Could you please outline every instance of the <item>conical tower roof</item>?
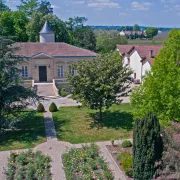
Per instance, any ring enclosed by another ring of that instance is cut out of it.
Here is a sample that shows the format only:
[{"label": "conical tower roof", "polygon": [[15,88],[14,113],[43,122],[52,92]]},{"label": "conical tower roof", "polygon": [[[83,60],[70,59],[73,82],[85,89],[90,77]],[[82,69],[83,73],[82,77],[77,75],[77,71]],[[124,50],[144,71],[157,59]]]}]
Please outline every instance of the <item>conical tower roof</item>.
[{"label": "conical tower roof", "polygon": [[47,21],[46,21],[43,27],[40,32],[40,34],[53,34],[54,33],[49,25]]}]

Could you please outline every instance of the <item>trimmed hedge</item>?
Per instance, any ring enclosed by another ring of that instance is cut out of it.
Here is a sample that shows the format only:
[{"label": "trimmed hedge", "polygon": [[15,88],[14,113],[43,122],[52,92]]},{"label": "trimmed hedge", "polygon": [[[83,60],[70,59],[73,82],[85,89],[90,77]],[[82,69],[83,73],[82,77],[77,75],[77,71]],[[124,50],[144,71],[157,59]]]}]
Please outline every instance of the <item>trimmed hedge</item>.
[{"label": "trimmed hedge", "polygon": [[45,109],[42,103],[40,103],[37,108],[37,111],[40,112],[45,112]]},{"label": "trimmed hedge", "polygon": [[65,88],[63,88],[59,90],[59,92],[60,96],[65,97],[68,95],[68,94]]},{"label": "trimmed hedge", "polygon": [[132,145],[131,141],[126,140],[124,141],[123,142],[121,146],[124,148],[132,147]]},{"label": "trimmed hedge", "polygon": [[56,104],[53,102],[52,102],[49,108],[49,111],[52,112],[56,112],[58,110]]}]

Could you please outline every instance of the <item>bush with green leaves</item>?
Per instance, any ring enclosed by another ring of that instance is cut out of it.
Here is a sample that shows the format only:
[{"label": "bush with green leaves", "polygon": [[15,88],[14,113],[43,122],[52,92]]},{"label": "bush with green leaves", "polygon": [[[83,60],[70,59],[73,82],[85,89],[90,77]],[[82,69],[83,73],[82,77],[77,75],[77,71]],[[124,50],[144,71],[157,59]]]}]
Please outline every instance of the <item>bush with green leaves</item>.
[{"label": "bush with green leaves", "polygon": [[59,90],[59,92],[60,96],[65,97],[68,95],[68,94],[65,88],[63,88]]},{"label": "bush with green leaves", "polygon": [[132,167],[133,163],[132,155],[128,152],[122,152],[118,154],[117,158],[118,162],[119,160],[122,167],[125,172],[126,175],[130,177],[134,176],[133,175],[133,171]]},{"label": "bush with green leaves", "polygon": [[50,104],[49,110],[50,112],[54,112],[58,111],[56,104],[53,102]]},{"label": "bush with green leaves", "polygon": [[112,172],[108,169],[108,165],[107,164],[102,157],[99,156],[99,149],[97,145],[93,144],[89,145],[91,146],[84,146],[80,149],[76,149],[74,148],[69,150],[69,152],[65,154],[63,154],[63,163],[65,168],[66,178],[67,180],[78,179],[87,179],[92,180],[90,179],[109,180],[113,180],[114,178]]},{"label": "bush with green leaves", "polygon": [[155,165],[155,163],[161,159],[163,150],[163,146],[162,139],[160,133],[160,125],[158,120],[154,114],[153,113],[149,113],[144,119],[135,121],[133,136],[133,161],[134,177],[136,180],[149,179],[153,179],[156,170]]},{"label": "bush with green leaves", "polygon": [[123,142],[121,146],[124,148],[132,147],[132,145],[131,141],[126,140],[124,141]]},{"label": "bush with green leaves", "polygon": [[40,103],[37,108],[37,111],[40,112],[45,112],[45,109],[42,103]]},{"label": "bush with green leaves", "polygon": [[16,179],[18,180],[25,179],[30,180],[34,179],[43,180],[50,180],[52,179],[50,171],[50,157],[42,155],[42,153],[38,151],[34,153],[30,150],[29,151],[22,153],[18,154],[12,153],[11,154],[8,160],[8,168],[6,172],[5,172],[7,180],[12,180]]}]

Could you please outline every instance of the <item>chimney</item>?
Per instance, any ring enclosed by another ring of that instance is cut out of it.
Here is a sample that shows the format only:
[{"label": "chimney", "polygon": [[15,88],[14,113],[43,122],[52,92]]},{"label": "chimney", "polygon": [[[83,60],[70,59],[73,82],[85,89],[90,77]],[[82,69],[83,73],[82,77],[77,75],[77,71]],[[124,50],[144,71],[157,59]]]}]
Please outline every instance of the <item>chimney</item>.
[{"label": "chimney", "polygon": [[152,58],[153,58],[153,50],[150,50],[149,53],[149,57]]}]

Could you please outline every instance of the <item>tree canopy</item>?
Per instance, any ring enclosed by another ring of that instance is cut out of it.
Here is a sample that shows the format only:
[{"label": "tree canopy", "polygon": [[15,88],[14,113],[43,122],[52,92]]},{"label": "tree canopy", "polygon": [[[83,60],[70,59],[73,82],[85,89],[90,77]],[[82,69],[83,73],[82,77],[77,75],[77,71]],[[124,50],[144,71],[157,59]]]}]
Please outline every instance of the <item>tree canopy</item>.
[{"label": "tree canopy", "polygon": [[96,40],[94,32],[91,27],[87,26],[84,26],[84,24],[88,19],[85,17],[75,17],[73,18],[69,18],[69,19],[66,23],[69,32],[70,38],[70,43],[76,46],[88,49],[94,51],[96,50]]},{"label": "tree canopy", "polygon": [[11,119],[8,123],[8,115],[11,114],[15,114],[21,110],[27,107],[33,100],[37,100],[38,98],[35,92],[31,91],[31,89],[28,89],[23,86],[23,82],[20,75],[22,71],[18,68],[20,64],[23,60],[24,61],[21,57],[17,57],[16,58],[15,53],[18,49],[13,45],[14,42],[8,39],[7,39],[0,37],[0,68],[1,66],[0,75],[0,106],[0,131],[1,131],[6,128],[7,128],[8,125],[12,123]]},{"label": "tree canopy", "polygon": [[158,29],[154,27],[150,27],[148,28],[147,28],[145,32],[146,32],[147,37],[152,38],[158,34]]},{"label": "tree canopy", "polygon": [[140,26],[137,24],[136,23],[133,27],[133,30],[136,31],[140,31]]},{"label": "tree canopy", "polygon": [[155,59],[155,61],[150,72],[147,74],[142,83],[131,96],[131,100],[132,104],[135,108],[135,113],[136,117],[142,117],[150,111],[157,115],[159,119],[164,120],[173,120],[180,121],[180,63],[179,61],[180,57],[180,30],[173,30],[169,35],[169,40],[165,43],[163,48]]},{"label": "tree canopy", "polygon": [[2,1],[4,0],[0,0],[0,12],[1,12],[5,11],[10,10],[8,6]]},{"label": "tree canopy", "polygon": [[97,46],[96,47],[97,52],[104,54],[102,53],[108,53],[114,50],[115,49],[117,44],[127,44],[128,42],[126,37],[119,36],[117,33],[110,33],[103,31],[103,32],[96,35]]},{"label": "tree canopy", "polygon": [[3,36],[13,36],[16,41],[20,41],[22,42],[27,41],[28,38],[26,32],[26,27],[28,20],[24,13],[19,11],[4,11],[0,13],[0,35]]},{"label": "tree canopy", "polygon": [[41,13],[39,12],[32,14],[32,19],[27,26],[27,33],[29,37],[29,41],[31,42],[35,42],[39,41],[39,33],[43,26],[46,20],[49,24],[55,34],[55,38],[56,42],[64,42],[68,43],[69,41],[69,36],[68,31],[66,27],[65,23],[56,16],[51,14],[49,14],[43,17]]},{"label": "tree canopy", "polygon": [[77,72],[74,76],[69,73],[68,79],[72,88],[72,92],[77,98],[81,100],[91,108],[94,109],[98,109],[100,113],[100,121],[102,118],[102,108],[104,107],[109,108],[112,104],[122,102],[120,97],[128,93],[129,89],[130,82],[128,78],[132,72],[128,67],[123,67],[123,63],[121,57],[117,51],[112,53],[106,54],[102,56],[99,56],[92,60],[79,60],[77,63],[73,64],[73,69]]}]

